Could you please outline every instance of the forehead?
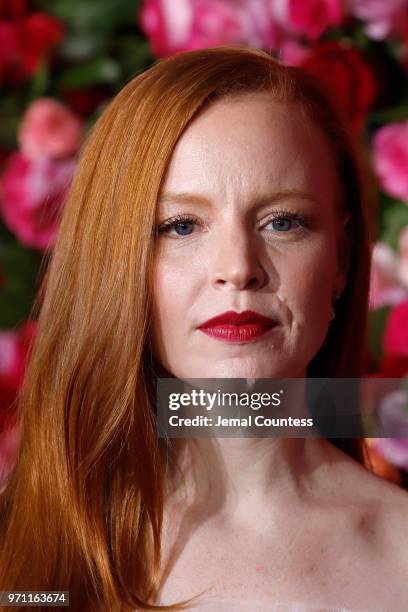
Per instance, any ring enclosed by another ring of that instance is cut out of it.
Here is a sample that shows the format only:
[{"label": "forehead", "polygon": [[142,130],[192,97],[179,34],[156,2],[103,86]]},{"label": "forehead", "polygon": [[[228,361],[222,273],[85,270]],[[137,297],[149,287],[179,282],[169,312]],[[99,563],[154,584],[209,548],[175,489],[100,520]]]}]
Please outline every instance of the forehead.
[{"label": "forehead", "polygon": [[213,103],[192,120],[175,147],[164,182],[165,190],[204,193],[214,198],[249,198],[252,193],[271,189],[308,189],[324,201],[335,200],[337,178],[333,156],[325,136],[321,130],[307,119],[299,107],[275,101],[269,92],[261,92],[241,95],[230,99],[222,99]]}]

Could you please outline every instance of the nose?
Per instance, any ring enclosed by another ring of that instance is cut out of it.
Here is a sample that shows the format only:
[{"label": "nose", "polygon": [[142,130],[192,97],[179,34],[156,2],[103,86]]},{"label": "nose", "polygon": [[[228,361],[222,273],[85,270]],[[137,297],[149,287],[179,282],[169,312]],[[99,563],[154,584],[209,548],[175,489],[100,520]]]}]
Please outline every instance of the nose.
[{"label": "nose", "polygon": [[264,285],[266,277],[265,271],[259,260],[256,245],[256,237],[249,233],[248,229],[237,223],[220,233],[216,240],[215,244],[210,246],[213,250],[211,277],[212,284],[217,289],[231,288],[240,290],[247,289],[258,289]]}]

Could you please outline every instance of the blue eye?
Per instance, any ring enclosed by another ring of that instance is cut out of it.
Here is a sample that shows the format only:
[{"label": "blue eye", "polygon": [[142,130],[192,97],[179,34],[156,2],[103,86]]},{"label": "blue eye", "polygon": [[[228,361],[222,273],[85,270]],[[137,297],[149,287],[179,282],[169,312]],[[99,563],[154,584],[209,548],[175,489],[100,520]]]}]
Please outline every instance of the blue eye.
[{"label": "blue eye", "polygon": [[[173,226],[176,232],[180,235],[188,235],[191,233],[193,224],[190,222],[179,222],[181,223],[177,223]],[[177,230],[181,230],[178,233]]]},{"label": "blue eye", "polygon": [[288,231],[290,228],[292,221],[292,219],[283,218],[281,219],[274,219],[270,222],[273,225],[274,229]]},{"label": "blue eye", "polygon": [[187,236],[191,235],[194,225],[199,225],[200,223],[198,219],[192,216],[188,215],[178,215],[175,217],[167,220],[158,227],[157,230],[158,234],[171,234],[170,230],[181,230],[176,232],[176,236]]},{"label": "blue eye", "polygon": [[[289,210],[282,209],[274,212],[272,218],[268,221],[264,227],[270,226],[271,224],[276,233],[281,233],[291,231],[297,232],[306,229],[307,225],[308,225],[306,219],[303,215]],[[295,223],[297,227],[293,227]]]},{"label": "blue eye", "polygon": [[[174,238],[191,236],[194,232],[194,226],[202,227],[202,222],[195,216],[188,214],[179,214],[172,218],[168,219],[155,228],[156,235],[167,235]],[[274,212],[272,218],[263,226],[265,228],[272,224],[274,233],[297,232],[304,230],[307,226],[306,219],[301,214],[286,210],[279,210]],[[294,222],[298,227],[293,227]]]}]

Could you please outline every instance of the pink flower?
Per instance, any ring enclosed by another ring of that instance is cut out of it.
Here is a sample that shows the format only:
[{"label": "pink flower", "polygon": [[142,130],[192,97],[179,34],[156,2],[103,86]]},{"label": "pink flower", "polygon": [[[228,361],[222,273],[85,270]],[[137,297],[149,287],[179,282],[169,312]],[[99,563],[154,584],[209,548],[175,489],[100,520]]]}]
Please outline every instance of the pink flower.
[{"label": "pink flower", "polygon": [[35,321],[31,320],[27,320],[17,331],[13,330],[0,331],[0,430],[4,427],[3,419],[15,396],[23,380],[26,366],[29,355],[36,333],[37,325]]},{"label": "pink flower", "polygon": [[58,160],[44,157],[32,162],[19,152],[15,152],[9,159],[2,178],[2,199],[0,203],[0,210],[6,224],[16,235],[23,245],[42,250],[46,250],[54,244],[59,218],[77,161],[73,158]]},{"label": "pink flower", "polygon": [[342,0],[310,0],[306,2],[303,0],[286,0],[287,8],[287,14],[286,15],[288,28],[297,32],[305,36],[310,40],[317,40],[323,33],[327,29],[331,26],[338,26],[341,22],[343,18],[343,4]]},{"label": "pink flower", "polygon": [[297,40],[286,37],[282,42],[279,48],[279,60],[286,65],[291,66],[300,66],[306,59],[309,55],[311,50],[309,45],[306,45]]},{"label": "pink flower", "polygon": [[385,192],[408,203],[408,120],[400,123],[390,123],[377,130],[373,138],[373,164],[381,185]]},{"label": "pink flower", "polygon": [[227,44],[238,43],[256,47],[275,48],[278,40],[278,30],[273,13],[273,4],[268,0],[236,0],[232,2],[224,0],[145,0],[140,13],[140,23],[143,30],[149,38],[153,52],[157,56],[161,57],[170,55],[178,52]]},{"label": "pink flower", "polygon": [[390,37],[395,37],[402,36],[404,18],[407,13],[407,0],[349,0],[349,13],[356,17],[365,23],[365,31],[368,37],[373,39],[380,40]]},{"label": "pink flower", "polygon": [[408,297],[408,282],[405,288],[400,281],[399,274],[399,259],[397,255],[391,247],[384,243],[379,241],[374,245],[372,257],[369,304],[370,310],[376,310],[389,305],[396,305]]},{"label": "pink flower", "polygon": [[12,330],[0,331],[0,488],[4,486],[14,466],[20,443],[20,429],[17,423],[17,416],[13,404],[24,378],[25,372],[36,335],[37,323],[33,320],[26,320],[18,330]]},{"label": "pink flower", "polygon": [[44,155],[57,158],[72,155],[76,153],[80,145],[83,125],[81,120],[67,107],[53,98],[39,98],[31,104],[25,114],[19,129],[18,137],[21,150],[25,157],[34,161]]},{"label": "pink flower", "polygon": [[389,314],[387,320],[383,338],[383,349],[386,354],[404,356],[408,356],[408,299],[405,299],[404,301],[394,307]]},{"label": "pink flower", "polygon": [[374,448],[393,464],[403,469],[408,470],[408,438],[393,438],[377,438],[373,444]]},{"label": "pink flower", "polygon": [[383,433],[392,437],[375,438],[373,441],[374,448],[395,465],[408,471],[408,393],[404,388],[390,392],[381,402],[380,407],[378,412],[379,422],[383,429]]}]

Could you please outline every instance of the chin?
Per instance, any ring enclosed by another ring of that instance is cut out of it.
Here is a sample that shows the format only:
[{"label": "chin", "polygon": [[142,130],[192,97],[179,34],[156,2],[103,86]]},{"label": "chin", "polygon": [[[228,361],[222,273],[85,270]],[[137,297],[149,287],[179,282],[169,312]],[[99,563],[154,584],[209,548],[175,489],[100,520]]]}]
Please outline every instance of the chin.
[{"label": "chin", "polygon": [[279,366],[272,363],[261,363],[257,360],[255,363],[249,360],[235,359],[230,359],[206,364],[196,368],[191,368],[188,373],[188,378],[216,378],[227,379],[231,378],[244,379],[267,379],[288,377],[289,375]]}]

